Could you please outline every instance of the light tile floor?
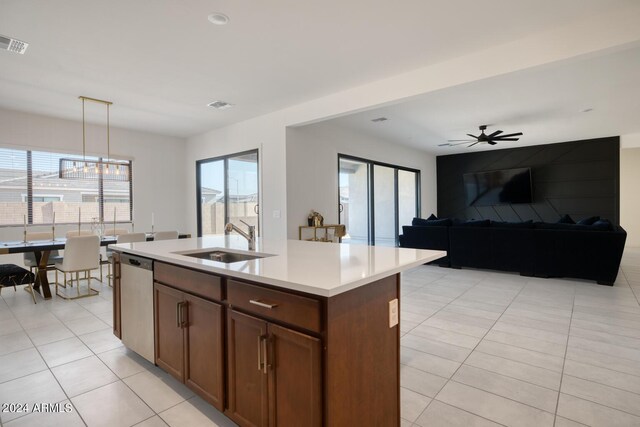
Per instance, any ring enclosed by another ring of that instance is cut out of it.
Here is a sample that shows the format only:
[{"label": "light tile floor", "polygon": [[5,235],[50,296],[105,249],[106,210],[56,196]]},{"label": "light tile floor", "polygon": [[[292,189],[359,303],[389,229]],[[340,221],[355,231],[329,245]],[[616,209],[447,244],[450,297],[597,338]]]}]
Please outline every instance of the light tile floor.
[{"label": "light tile floor", "polygon": [[[640,249],[627,249],[616,286],[607,287],[581,281],[527,278],[512,274],[472,270],[456,270],[423,266],[403,274],[401,309],[401,380],[402,426],[581,426],[640,426]],[[71,407],[71,412],[0,413],[0,426],[191,426],[198,427],[235,425],[167,374],[122,346],[111,334],[111,288],[94,281],[101,295],[72,302],[54,298],[34,305],[26,291],[4,289],[0,301],[0,402],[29,403],[59,403]]]}]

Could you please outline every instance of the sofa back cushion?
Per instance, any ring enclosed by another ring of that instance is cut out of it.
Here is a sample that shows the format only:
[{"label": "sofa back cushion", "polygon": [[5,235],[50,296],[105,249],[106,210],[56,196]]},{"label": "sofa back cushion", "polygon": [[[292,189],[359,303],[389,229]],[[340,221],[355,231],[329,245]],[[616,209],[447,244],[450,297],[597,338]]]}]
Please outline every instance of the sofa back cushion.
[{"label": "sofa back cushion", "polygon": [[448,226],[452,225],[452,220],[448,218],[432,220],[419,218],[415,217],[417,218],[413,218],[412,223],[413,226]]},{"label": "sofa back cushion", "polygon": [[593,216],[591,217],[585,218],[581,220],[578,221],[577,224],[584,225],[592,225],[596,222],[600,220],[600,217],[598,216]]},{"label": "sofa back cushion", "polygon": [[461,221],[457,221],[453,224],[456,226],[471,227],[489,227],[491,223],[492,222],[488,219],[483,219],[485,220],[473,220]]},{"label": "sofa back cushion", "polygon": [[534,225],[532,220],[527,220],[529,221],[517,222],[506,222],[492,221],[491,224],[492,227],[508,228],[523,229],[530,229],[534,228]]},{"label": "sofa back cushion", "polygon": [[557,222],[557,223],[562,224],[575,224],[575,222],[568,214],[564,214]]}]

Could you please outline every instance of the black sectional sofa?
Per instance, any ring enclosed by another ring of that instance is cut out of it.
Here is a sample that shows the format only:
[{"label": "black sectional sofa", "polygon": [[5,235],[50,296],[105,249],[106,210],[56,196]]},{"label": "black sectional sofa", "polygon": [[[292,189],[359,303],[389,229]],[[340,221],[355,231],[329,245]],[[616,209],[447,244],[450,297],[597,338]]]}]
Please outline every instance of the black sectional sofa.
[{"label": "black sectional sofa", "polygon": [[536,223],[530,221],[519,223],[494,222],[487,220],[476,221],[426,220],[416,218],[413,226],[403,226],[403,233],[400,237],[400,247],[446,250],[449,256],[436,261],[438,265],[456,268],[465,267],[517,272],[525,276],[573,278],[591,280],[603,285],[613,285],[616,279],[626,239],[626,232],[621,226],[614,226],[605,221],[599,221],[593,225]]}]

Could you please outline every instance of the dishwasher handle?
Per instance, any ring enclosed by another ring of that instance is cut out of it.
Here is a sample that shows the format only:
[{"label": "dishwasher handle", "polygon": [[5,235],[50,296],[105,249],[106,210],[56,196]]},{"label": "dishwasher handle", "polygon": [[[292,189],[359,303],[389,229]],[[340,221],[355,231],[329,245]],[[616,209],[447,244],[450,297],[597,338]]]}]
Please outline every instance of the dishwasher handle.
[{"label": "dishwasher handle", "polygon": [[121,258],[121,265],[128,265],[132,267],[139,268],[152,271],[153,269],[153,261],[152,259],[136,256],[131,255],[126,253],[122,253]]}]

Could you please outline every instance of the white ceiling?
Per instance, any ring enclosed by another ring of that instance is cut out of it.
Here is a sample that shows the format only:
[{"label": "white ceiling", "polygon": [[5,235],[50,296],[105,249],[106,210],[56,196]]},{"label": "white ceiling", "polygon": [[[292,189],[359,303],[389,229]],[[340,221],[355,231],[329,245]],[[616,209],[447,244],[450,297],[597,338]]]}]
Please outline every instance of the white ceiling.
[{"label": "white ceiling", "polygon": [[[473,0],[410,0],[399,2],[376,0],[326,0],[319,2],[288,0],[245,2],[226,0],[109,0],[67,0],[63,2],[35,0],[1,0],[0,34],[27,41],[30,45],[25,56],[0,51],[0,107],[78,120],[80,116],[79,94],[113,101],[112,125],[185,137],[379,79],[445,60],[563,25],[586,16],[596,15],[606,9],[633,4],[636,0]],[[232,19],[227,26],[214,26],[207,21],[206,16],[213,11],[226,13]],[[476,124],[492,119],[473,115],[464,123],[457,123],[455,129],[473,130]],[[208,109],[204,104],[219,99],[235,104],[233,109],[222,111]],[[500,124],[509,125],[518,123],[512,114],[500,116]],[[432,131],[448,136],[458,136],[441,127]],[[522,114],[541,114],[527,109]]]},{"label": "white ceiling", "polygon": [[[620,51],[604,53],[598,56],[574,60],[495,77],[430,93],[404,103],[359,113],[324,122],[340,126],[375,137],[422,149],[438,155],[515,147],[628,134],[640,131],[640,46]],[[469,148],[467,143],[454,147],[437,147],[449,139],[468,139],[466,133],[479,135],[478,125],[488,124],[487,134],[499,129],[505,133],[524,132],[518,142],[503,142],[493,146],[479,144]],[[387,121],[375,123],[370,120],[386,116]],[[592,107],[590,112],[581,112]]]}]

